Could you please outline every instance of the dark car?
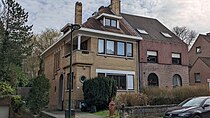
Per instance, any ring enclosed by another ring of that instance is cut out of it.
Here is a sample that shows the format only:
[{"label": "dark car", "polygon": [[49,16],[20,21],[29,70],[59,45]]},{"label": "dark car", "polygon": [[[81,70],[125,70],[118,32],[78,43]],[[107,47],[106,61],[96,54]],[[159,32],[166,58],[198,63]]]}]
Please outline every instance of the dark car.
[{"label": "dark car", "polygon": [[166,111],[163,118],[210,118],[210,96],[206,96],[202,97],[198,97],[190,98],[184,101],[177,106],[169,109]]}]

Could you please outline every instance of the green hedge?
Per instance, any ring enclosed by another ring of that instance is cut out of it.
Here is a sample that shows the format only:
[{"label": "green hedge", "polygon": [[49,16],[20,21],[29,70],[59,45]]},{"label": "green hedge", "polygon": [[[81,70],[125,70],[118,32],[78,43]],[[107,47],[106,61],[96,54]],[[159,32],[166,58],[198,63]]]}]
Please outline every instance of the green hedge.
[{"label": "green hedge", "polygon": [[90,106],[96,106],[97,110],[102,110],[107,108],[108,104],[111,100],[112,98],[116,96],[116,90],[117,92],[116,83],[115,81],[116,80],[105,77],[98,77],[91,79],[87,80],[83,83],[83,87],[84,99],[86,103]]},{"label": "green hedge", "polygon": [[168,88],[163,88],[149,87],[144,89],[141,94],[136,93],[134,94],[130,93],[126,94],[121,94],[117,97],[116,102],[119,105],[124,104],[127,106],[139,106],[150,105],[154,105],[173,104],[178,104],[184,100],[191,97],[202,96],[210,96],[210,91],[209,91],[207,86],[184,86],[186,87]]}]

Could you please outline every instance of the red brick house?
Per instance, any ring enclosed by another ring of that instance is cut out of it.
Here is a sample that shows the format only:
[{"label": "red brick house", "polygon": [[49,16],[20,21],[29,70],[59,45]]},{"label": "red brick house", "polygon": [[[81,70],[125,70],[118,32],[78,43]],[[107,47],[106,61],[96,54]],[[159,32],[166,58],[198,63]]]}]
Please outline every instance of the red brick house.
[{"label": "red brick house", "polygon": [[200,34],[193,45],[189,52],[190,70],[190,84],[193,85],[207,84],[207,79],[210,79],[210,33],[206,34],[208,35],[204,35]]}]

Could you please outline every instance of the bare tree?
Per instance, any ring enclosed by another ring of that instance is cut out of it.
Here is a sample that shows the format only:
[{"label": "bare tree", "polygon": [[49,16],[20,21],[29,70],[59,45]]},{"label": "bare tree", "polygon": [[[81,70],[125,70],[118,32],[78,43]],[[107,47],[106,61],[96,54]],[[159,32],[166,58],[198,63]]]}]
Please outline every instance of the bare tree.
[{"label": "bare tree", "polygon": [[174,27],[172,31],[176,34],[174,35],[176,35],[182,40],[189,46],[190,46],[192,42],[196,39],[198,33],[196,31],[192,30],[191,30],[184,26],[182,27],[175,26],[177,27]]}]

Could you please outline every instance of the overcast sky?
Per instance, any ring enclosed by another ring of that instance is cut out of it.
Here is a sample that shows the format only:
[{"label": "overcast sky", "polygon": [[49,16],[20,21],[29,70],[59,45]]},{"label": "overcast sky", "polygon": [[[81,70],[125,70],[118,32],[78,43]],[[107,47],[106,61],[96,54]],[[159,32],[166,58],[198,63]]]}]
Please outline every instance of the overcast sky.
[{"label": "overcast sky", "polygon": [[[175,26],[186,26],[191,29],[196,31],[199,33],[205,33],[210,32],[210,0],[121,0],[121,12],[126,13],[133,14],[142,16],[155,18],[157,19],[170,29]],[[74,23],[74,7],[77,0],[15,0],[20,3],[22,7],[26,9],[29,13],[29,24],[33,24],[33,31],[38,34],[46,28],[52,28],[60,30],[66,23]],[[98,10],[99,6],[108,6],[111,0],[80,0],[83,4],[83,22],[85,22],[88,17],[90,17],[93,12]]]}]

